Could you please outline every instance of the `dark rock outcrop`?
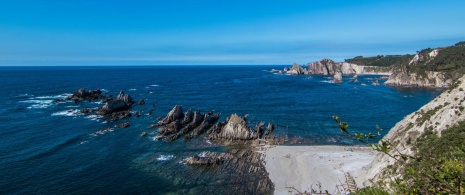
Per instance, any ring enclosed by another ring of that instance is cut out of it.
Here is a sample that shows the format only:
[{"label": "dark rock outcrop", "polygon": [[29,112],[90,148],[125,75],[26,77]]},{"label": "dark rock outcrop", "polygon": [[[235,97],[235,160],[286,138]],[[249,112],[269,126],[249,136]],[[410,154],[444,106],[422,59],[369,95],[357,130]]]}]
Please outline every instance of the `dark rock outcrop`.
[{"label": "dark rock outcrop", "polygon": [[135,103],[131,97],[127,94],[122,91],[118,94],[116,98],[110,96],[110,97],[105,96],[99,89],[95,90],[90,90],[86,91],[85,89],[81,88],[76,91],[73,95],[67,97],[66,100],[70,100],[76,103],[83,101],[92,101],[101,100],[101,102],[106,104],[104,106],[97,108],[86,108],[79,111],[84,114],[90,114],[99,115],[103,116],[103,120],[110,121],[115,121],[126,118],[130,117],[132,115],[129,111],[132,105]]},{"label": "dark rock outcrop", "polygon": [[66,100],[71,100],[77,103],[77,102],[84,101],[95,101],[104,98],[104,97],[99,89],[94,90],[90,90],[86,91],[84,88],[80,88],[70,96],[66,97]]},{"label": "dark rock outcrop", "polygon": [[157,123],[159,127],[160,126],[161,126],[169,124],[173,122],[179,121],[179,120],[183,119],[184,115],[183,111],[182,110],[182,106],[180,105],[176,105],[166,116],[166,117],[161,120],[161,121]]},{"label": "dark rock outcrop", "polygon": [[130,122],[125,122],[127,123],[123,123],[115,125],[115,127],[120,128],[125,128],[130,126],[131,125]]},{"label": "dark rock outcrop", "polygon": [[218,113],[214,115],[211,114],[213,113],[208,113],[204,115],[204,119],[202,123],[197,127],[193,130],[192,134],[194,137],[200,135],[204,133],[209,129],[218,121],[220,114]]}]

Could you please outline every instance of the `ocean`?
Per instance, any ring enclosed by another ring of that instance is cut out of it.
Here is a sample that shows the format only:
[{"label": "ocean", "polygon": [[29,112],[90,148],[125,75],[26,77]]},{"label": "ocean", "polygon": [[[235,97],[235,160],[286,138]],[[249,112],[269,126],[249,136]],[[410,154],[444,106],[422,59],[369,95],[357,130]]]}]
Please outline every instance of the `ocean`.
[{"label": "ocean", "polygon": [[[223,151],[227,148],[210,143],[203,137],[184,143],[182,139],[169,143],[155,140],[157,129],[147,129],[177,105],[182,105],[185,112],[188,108],[221,113],[220,122],[232,114],[247,115],[251,127],[261,121],[277,125],[276,133],[290,137],[286,145],[353,145],[357,143],[342,134],[332,119],[333,114],[349,123],[349,130],[355,132],[376,132],[376,125],[383,129],[383,135],[406,115],[415,111],[441,93],[441,90],[433,90],[409,88],[395,88],[383,85],[383,79],[380,86],[370,84],[375,80],[380,79],[380,75],[362,75],[358,77],[359,82],[351,82],[351,77],[344,77],[344,84],[331,83],[331,78],[323,76],[299,76],[281,75],[268,72],[273,68],[282,70],[282,66],[102,66],[98,67],[0,67],[0,194],[203,194],[207,192],[227,192],[239,184],[231,178],[242,177],[235,175],[215,175],[214,170],[188,166],[181,162],[184,158],[207,151]],[[115,96],[122,90],[136,100],[145,100],[146,104],[133,106],[132,110],[142,112],[142,117],[133,117],[116,122],[107,122],[98,117],[80,114],[79,109],[103,106],[98,102],[84,102],[80,103],[66,102],[54,103],[53,101],[74,93],[79,88],[98,89]],[[130,127],[98,134],[99,130],[114,126],[123,122],[132,122]],[[147,132],[147,136],[141,138],[141,132]]]}]

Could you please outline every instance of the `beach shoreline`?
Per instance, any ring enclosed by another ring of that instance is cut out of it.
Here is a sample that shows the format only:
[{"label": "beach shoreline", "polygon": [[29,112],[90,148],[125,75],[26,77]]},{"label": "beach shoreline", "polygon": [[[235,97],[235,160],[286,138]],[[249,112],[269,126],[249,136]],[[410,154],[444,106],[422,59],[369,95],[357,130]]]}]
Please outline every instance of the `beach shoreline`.
[{"label": "beach shoreline", "polygon": [[270,146],[262,151],[264,155],[264,160],[265,166],[270,178],[274,185],[274,194],[289,194],[289,191],[293,191],[297,190],[301,192],[307,191],[308,193],[312,189],[319,191],[320,189],[324,192],[326,190],[331,194],[340,192],[343,188],[342,184],[346,184],[346,178],[345,173],[349,173],[354,179],[358,188],[363,187],[363,182],[368,179],[366,172],[377,153],[369,147],[353,146]]}]

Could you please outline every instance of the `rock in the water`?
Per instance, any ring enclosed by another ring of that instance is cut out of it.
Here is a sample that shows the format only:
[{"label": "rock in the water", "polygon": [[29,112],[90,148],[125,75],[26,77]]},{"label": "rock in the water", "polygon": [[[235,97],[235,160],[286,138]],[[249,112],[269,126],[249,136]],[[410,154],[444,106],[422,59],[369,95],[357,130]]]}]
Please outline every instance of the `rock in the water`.
[{"label": "rock in the water", "polygon": [[219,118],[219,113],[213,115],[210,113],[204,115],[204,119],[202,123],[197,127],[193,130],[192,134],[194,137],[202,134],[212,127],[218,120]]},{"label": "rock in the water", "polygon": [[141,137],[143,137],[147,135],[147,133],[146,132],[142,132],[141,135]]},{"label": "rock in the water", "polygon": [[237,115],[238,114],[234,114],[229,117],[227,124],[223,127],[219,133],[214,133],[210,134],[210,139],[217,139],[238,140],[248,140],[255,139],[259,138],[259,134],[253,131],[246,125],[246,121],[242,118]]},{"label": "rock in the water", "polygon": [[273,124],[269,123],[268,124],[266,133],[265,131],[265,136],[267,136],[271,134],[274,130],[274,128],[275,128]]},{"label": "rock in the water", "polygon": [[66,100],[73,100],[74,102],[85,101],[94,101],[100,99],[104,97],[105,96],[101,95],[101,91],[99,89],[95,90],[90,90],[86,91],[84,88],[80,88],[72,95],[67,97]]},{"label": "rock in the water", "polygon": [[174,121],[178,121],[182,119],[183,119],[184,115],[182,110],[182,106],[180,105],[175,105],[175,107],[169,112],[165,118],[164,118],[159,122],[158,123],[159,126],[165,125],[173,122]]},{"label": "rock in the water", "polygon": [[192,123],[193,117],[194,119],[194,114],[190,108],[186,113],[183,120],[182,124],[183,126],[189,124],[191,121]]},{"label": "rock in the water", "polygon": [[116,112],[124,111],[130,108],[130,104],[129,106],[124,100],[115,100],[108,102],[101,108],[99,110],[97,113],[97,114],[104,115],[109,115]]},{"label": "rock in the water", "polygon": [[256,133],[258,133],[259,137],[262,137],[264,135],[265,129],[265,123],[263,122],[259,122],[261,123],[257,123],[255,129]]},{"label": "rock in the water", "polygon": [[285,72],[288,74],[295,75],[299,75],[308,74],[307,70],[306,70],[296,63],[294,63],[292,67],[293,68],[291,68],[287,71]]},{"label": "rock in the water", "polygon": [[130,122],[125,122],[127,123],[122,123],[115,126],[115,127],[120,128],[125,128],[130,126],[131,125]]},{"label": "rock in the water", "polygon": [[334,83],[342,83],[343,82],[342,79],[342,74],[340,72],[336,72],[333,77],[333,79],[332,79]]},{"label": "rock in the water", "polygon": [[122,92],[121,90],[117,97],[117,98],[115,99],[124,101],[127,105],[131,105],[135,103],[134,102],[132,98],[127,94],[124,94],[123,90]]}]

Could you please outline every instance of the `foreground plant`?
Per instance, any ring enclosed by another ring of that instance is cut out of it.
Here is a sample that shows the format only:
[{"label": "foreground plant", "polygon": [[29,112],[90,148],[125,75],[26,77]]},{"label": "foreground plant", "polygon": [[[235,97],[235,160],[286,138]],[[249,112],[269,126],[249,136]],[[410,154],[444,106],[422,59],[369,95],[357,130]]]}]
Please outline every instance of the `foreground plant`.
[{"label": "foreground plant", "polygon": [[[465,122],[460,122],[458,125],[443,131],[440,137],[432,129],[428,129],[423,135],[419,137],[413,148],[416,154],[412,156],[401,153],[386,140],[382,140],[377,143],[370,143],[370,141],[376,140],[377,136],[380,136],[382,130],[377,126],[377,135],[370,133],[366,134],[360,133],[352,133],[347,130],[349,126],[347,122],[341,122],[338,116],[333,117],[341,131],[343,133],[354,139],[371,147],[376,151],[383,153],[396,160],[394,166],[389,166],[387,172],[393,174],[389,176],[391,179],[390,185],[397,194],[465,194]],[[365,188],[353,194],[366,194],[373,191],[371,186],[370,189]],[[386,188],[386,184],[379,184],[375,191],[383,195],[384,191],[379,192],[380,188]],[[400,177],[393,177],[394,173],[400,173]],[[391,152],[393,147],[395,151]]]}]

